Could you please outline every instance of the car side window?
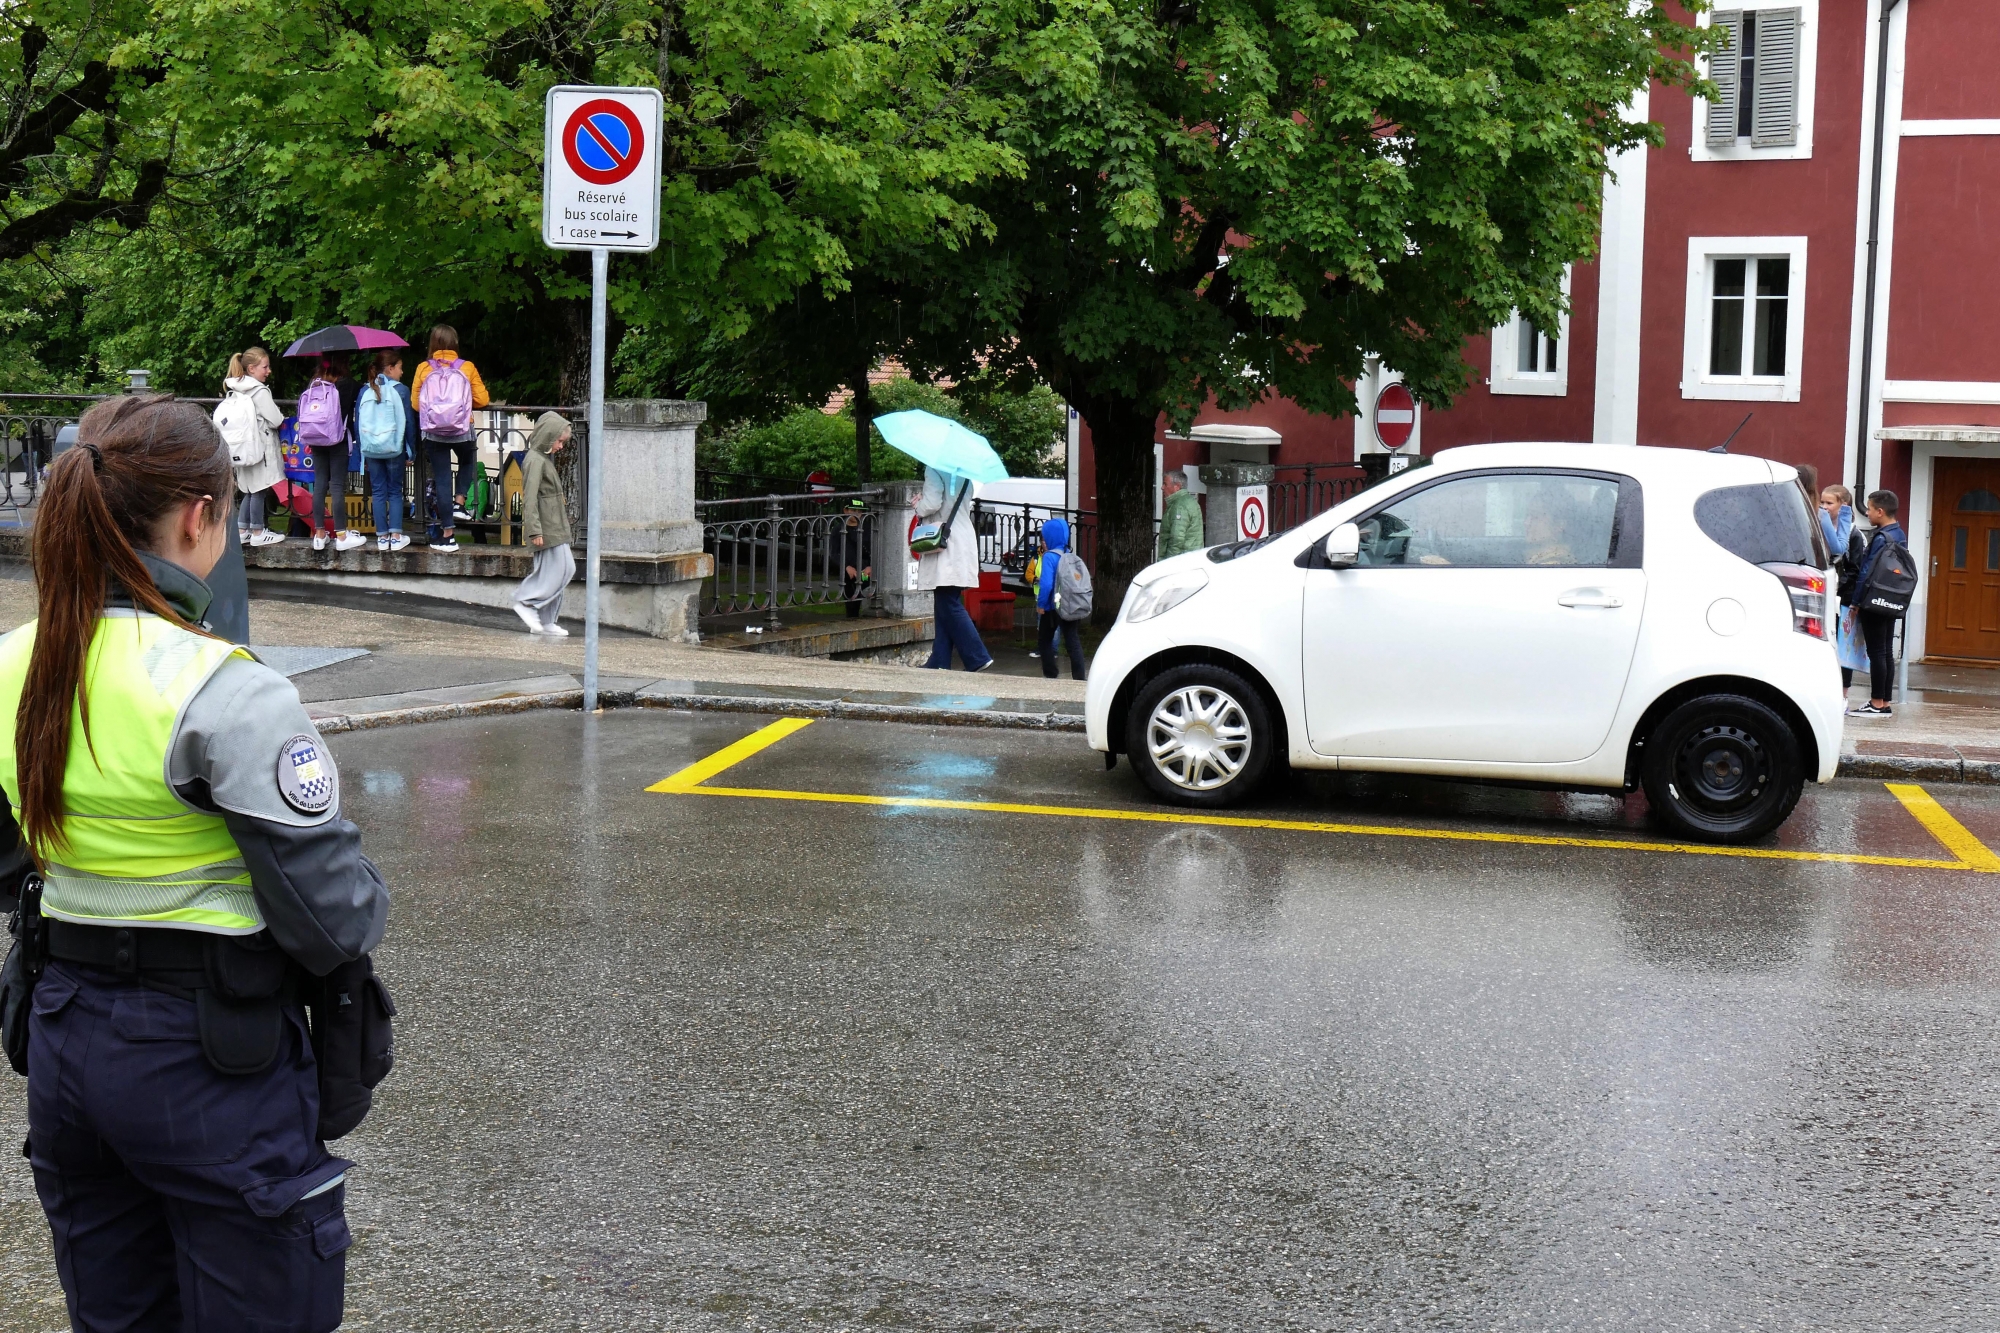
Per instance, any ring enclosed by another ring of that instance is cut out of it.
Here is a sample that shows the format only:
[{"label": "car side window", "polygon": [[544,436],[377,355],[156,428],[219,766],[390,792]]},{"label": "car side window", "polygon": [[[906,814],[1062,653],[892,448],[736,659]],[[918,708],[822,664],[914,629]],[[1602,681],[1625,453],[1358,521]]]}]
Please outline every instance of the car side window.
[{"label": "car side window", "polygon": [[1418,491],[1360,521],[1359,566],[1419,566],[1473,568],[1546,567],[1605,567],[1611,565],[1617,546],[1619,482],[1608,477],[1553,473],[1495,473],[1447,481]]}]

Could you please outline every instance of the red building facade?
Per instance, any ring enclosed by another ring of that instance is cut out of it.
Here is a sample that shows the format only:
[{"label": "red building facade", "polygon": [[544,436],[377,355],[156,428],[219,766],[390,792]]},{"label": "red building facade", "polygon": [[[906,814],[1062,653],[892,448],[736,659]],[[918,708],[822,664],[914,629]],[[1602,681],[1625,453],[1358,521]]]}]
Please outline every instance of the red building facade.
[{"label": "red building facade", "polygon": [[[1823,483],[1895,490],[1926,580],[1908,629],[1911,655],[2000,662],[2000,74],[2000,11],[1991,0],[1902,0],[1884,14],[1879,0],[1721,0],[1700,21],[1730,28],[1731,50],[1711,73],[1721,93],[1715,105],[1657,85],[1636,109],[1665,127],[1664,146],[1619,158],[1605,187],[1600,256],[1570,273],[1571,315],[1553,337],[1517,321],[1467,345],[1465,356],[1480,378],[1449,410],[1423,410],[1411,453],[1495,440],[1582,440],[1710,448],[1739,428],[1730,449],[1816,467]],[[1274,399],[1244,413],[1202,413],[1189,441],[1160,437],[1163,466],[1252,457],[1283,465],[1346,462],[1378,449],[1368,411],[1380,381],[1360,385],[1362,418],[1333,420]],[[1078,429],[1070,470],[1075,503],[1091,508],[1095,489],[1086,429]]]}]

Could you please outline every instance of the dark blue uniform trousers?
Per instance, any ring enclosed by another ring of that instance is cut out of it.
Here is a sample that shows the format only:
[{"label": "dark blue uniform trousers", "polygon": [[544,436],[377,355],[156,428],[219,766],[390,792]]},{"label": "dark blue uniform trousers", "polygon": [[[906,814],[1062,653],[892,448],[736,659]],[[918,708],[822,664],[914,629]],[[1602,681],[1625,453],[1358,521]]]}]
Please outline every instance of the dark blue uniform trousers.
[{"label": "dark blue uniform trousers", "polygon": [[261,1075],[227,1076],[214,1071],[201,1051],[193,1003],[72,965],[52,962],[35,990],[30,1033],[29,1145],[37,1189],[48,1218],[73,1330],[90,1333],[326,1333],[341,1323],[347,1231],[343,1185],[313,1194],[352,1165],[330,1155],[318,1138],[317,1072],[300,1009],[289,1009],[278,1061]]}]

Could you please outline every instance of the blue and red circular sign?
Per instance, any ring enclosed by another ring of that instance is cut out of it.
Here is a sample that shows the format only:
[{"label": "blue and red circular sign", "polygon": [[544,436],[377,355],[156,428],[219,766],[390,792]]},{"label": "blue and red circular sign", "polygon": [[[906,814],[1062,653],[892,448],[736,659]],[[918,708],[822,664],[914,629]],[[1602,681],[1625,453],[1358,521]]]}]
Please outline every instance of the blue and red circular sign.
[{"label": "blue and red circular sign", "polygon": [[623,181],[635,171],[644,156],[645,137],[638,117],[622,103],[608,99],[597,99],[584,103],[571,113],[563,130],[562,147],[567,164],[581,179],[596,185],[611,185]]}]

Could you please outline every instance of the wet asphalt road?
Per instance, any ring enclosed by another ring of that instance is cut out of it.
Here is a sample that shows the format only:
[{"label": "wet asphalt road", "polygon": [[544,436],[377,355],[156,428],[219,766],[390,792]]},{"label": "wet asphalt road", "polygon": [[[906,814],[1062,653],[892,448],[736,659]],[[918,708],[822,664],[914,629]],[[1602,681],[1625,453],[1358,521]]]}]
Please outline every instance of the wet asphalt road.
[{"label": "wet asphalt road", "polygon": [[[390,940],[377,957],[400,1002],[399,1066],[368,1123],[336,1149],[362,1164],[351,1184],[350,1330],[619,1329],[1990,1329],[2000,1324],[2000,1119],[1996,1119],[2000,875],[647,793],[644,786],[759,728],[766,718],[624,712],[595,721],[552,712],[335,737],[349,806],[396,889]],[[1128,767],[1108,775],[1075,736],[819,722],[731,769],[715,785],[1146,808]],[[1274,815],[1535,834],[1639,835],[1638,815],[1609,800],[1351,778],[1302,781],[1259,806]],[[53,1331],[64,1319],[26,1163],[0,1168],[0,1328]],[[1933,858],[1944,853],[1878,783],[1811,790],[1783,844]],[[1976,834],[2000,848],[2000,794],[1945,786],[1934,793]],[[23,1083],[0,1080],[0,1134],[23,1131]]]}]

